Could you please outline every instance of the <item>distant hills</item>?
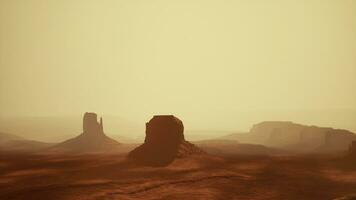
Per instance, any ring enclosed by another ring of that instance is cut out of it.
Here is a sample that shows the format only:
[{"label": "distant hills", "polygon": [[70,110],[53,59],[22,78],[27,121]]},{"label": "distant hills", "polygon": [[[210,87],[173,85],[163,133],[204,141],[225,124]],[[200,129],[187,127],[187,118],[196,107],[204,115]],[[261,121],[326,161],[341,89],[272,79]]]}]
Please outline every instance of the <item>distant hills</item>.
[{"label": "distant hills", "polygon": [[7,133],[1,133],[0,131],[0,144],[5,143],[9,141],[16,140],[23,140],[23,138],[16,135],[11,134]]},{"label": "distant hills", "polygon": [[26,152],[36,152],[49,147],[53,145],[54,144],[25,139],[16,135],[5,133],[0,133],[0,150],[3,151],[7,151]]}]

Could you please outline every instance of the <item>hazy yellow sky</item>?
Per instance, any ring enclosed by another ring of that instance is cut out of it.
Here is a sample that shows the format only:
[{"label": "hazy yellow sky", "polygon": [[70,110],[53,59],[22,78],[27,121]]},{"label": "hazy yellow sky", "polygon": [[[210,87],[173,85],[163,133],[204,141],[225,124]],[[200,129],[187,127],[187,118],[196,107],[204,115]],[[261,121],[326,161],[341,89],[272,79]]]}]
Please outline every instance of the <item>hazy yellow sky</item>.
[{"label": "hazy yellow sky", "polygon": [[291,120],[299,122],[356,130],[356,0],[350,0],[159,0],[0,0],[0,105],[1,115],[72,115],[89,111],[120,116],[140,122],[148,119],[154,114],[175,114],[191,127],[211,129],[244,129],[253,123],[263,120]]}]

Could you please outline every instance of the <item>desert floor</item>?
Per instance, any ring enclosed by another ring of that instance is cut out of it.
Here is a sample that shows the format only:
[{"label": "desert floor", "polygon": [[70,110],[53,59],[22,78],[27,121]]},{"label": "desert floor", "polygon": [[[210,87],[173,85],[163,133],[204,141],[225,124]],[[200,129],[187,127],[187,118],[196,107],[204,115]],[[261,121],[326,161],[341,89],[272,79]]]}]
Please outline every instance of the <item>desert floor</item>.
[{"label": "desert floor", "polygon": [[198,156],[176,160],[168,166],[159,168],[138,166],[126,160],[125,155],[78,155],[74,156],[60,155],[0,154],[0,200],[11,199],[41,200],[45,199],[58,200],[80,199],[78,200],[91,199],[99,200],[106,199],[116,199],[120,200],[135,199],[205,199],[259,199],[295,199],[299,200],[314,199],[332,199],[351,194],[356,192],[356,163],[338,158],[323,158],[314,156],[294,157],[240,156],[227,158],[208,156]]}]

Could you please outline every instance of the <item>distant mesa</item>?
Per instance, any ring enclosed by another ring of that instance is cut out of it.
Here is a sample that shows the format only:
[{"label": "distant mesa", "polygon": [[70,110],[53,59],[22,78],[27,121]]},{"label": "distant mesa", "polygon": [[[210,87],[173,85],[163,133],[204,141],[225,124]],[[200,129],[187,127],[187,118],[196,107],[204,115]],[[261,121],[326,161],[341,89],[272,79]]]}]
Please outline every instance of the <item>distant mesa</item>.
[{"label": "distant mesa", "polygon": [[85,112],[83,119],[83,133],[76,137],[63,142],[57,145],[52,148],[53,150],[62,151],[69,151],[86,153],[105,152],[109,152],[113,150],[121,144],[105,135],[103,125],[103,120],[104,119],[100,118],[100,122],[97,121],[97,114],[93,113]]},{"label": "distant mesa", "polygon": [[185,157],[194,154],[202,154],[205,152],[184,139],[184,127],[182,121],[172,115],[157,115],[152,118],[146,125],[146,135],[144,143],[129,153],[128,158],[134,160],[141,164],[155,166],[162,166],[166,165],[170,163],[175,159]]},{"label": "distant mesa", "polygon": [[346,130],[323,127],[312,126],[308,126],[287,121],[266,121],[254,125],[251,129],[249,133],[230,135],[229,139],[233,138],[243,143],[261,144],[270,147],[280,148],[305,153],[309,152],[316,153],[325,153],[342,152],[347,151],[352,141],[356,139],[356,134]]}]

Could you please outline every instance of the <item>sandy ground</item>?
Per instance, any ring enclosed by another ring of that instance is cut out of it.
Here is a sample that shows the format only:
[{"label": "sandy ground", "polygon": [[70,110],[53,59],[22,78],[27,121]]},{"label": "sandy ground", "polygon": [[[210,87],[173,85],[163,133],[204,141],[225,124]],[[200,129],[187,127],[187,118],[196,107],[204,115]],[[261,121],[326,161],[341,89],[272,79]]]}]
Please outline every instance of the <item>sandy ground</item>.
[{"label": "sandy ground", "polygon": [[102,200],[107,199],[111,200],[152,199],[194,199],[208,200],[213,199],[235,199],[244,200],[281,199],[285,200],[330,199],[356,193],[356,164],[342,159],[313,157],[278,157],[256,156],[243,156],[226,158],[209,156],[199,156],[176,160],[168,166],[158,168],[138,166],[127,161],[124,155],[79,155],[75,156],[59,155],[0,154],[0,200],[15,199],[36,200],[48,199],[55,200],[71,200],[75,199],[82,200]]}]

